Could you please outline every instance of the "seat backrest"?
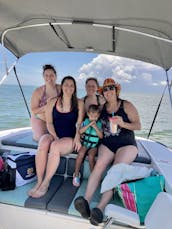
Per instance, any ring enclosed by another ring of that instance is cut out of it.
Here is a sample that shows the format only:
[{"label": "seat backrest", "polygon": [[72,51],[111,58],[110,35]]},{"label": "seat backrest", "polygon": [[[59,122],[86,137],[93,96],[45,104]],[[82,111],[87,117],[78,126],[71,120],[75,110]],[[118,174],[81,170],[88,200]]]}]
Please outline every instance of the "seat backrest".
[{"label": "seat backrest", "polygon": [[171,229],[172,227],[172,195],[169,194],[164,192],[160,192],[157,196],[151,207],[148,212],[145,219],[145,223],[146,229]]}]

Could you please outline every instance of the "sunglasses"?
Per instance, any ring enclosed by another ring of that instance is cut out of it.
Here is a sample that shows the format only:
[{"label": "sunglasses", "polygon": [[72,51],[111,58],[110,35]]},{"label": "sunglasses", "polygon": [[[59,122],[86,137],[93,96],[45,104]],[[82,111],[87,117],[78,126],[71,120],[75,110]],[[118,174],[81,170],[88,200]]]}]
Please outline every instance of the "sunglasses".
[{"label": "sunglasses", "polygon": [[103,92],[114,90],[115,90],[115,85],[110,85],[108,86],[107,86],[103,88]]}]

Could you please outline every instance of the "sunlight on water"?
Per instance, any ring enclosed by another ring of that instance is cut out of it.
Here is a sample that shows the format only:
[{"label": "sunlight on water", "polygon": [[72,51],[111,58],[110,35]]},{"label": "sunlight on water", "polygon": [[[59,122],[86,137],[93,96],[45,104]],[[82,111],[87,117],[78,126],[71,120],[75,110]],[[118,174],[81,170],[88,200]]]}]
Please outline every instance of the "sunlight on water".
[{"label": "sunlight on water", "polygon": [[[1,85],[0,88],[0,130],[8,129],[10,128],[25,127],[30,125],[29,116],[20,92],[18,86],[6,85]],[[161,95],[155,95],[133,94],[122,94],[120,98],[126,99],[132,102],[137,108],[141,119],[142,127],[142,131],[136,131],[136,136],[147,137],[154,116],[160,99]],[[170,105],[169,99],[166,95],[164,98],[161,106],[155,123],[151,134],[150,139],[152,139],[163,143],[172,148],[172,111]],[[25,95],[29,106],[30,103],[30,98],[33,91],[35,87],[29,86],[24,86],[23,89]],[[84,94],[84,90],[80,90],[78,93],[78,97],[82,97]]]}]

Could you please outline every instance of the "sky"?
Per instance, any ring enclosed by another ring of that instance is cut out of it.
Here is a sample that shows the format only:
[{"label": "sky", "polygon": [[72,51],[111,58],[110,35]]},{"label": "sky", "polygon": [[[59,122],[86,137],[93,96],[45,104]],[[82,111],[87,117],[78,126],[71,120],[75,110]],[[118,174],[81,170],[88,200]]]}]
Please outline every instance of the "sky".
[{"label": "sky", "polygon": [[[143,62],[120,57],[102,54],[86,53],[58,52],[50,53],[36,53],[28,54],[19,59],[16,67],[18,75],[22,85],[28,85],[39,86],[44,83],[42,76],[42,66],[45,64],[53,64],[57,71],[57,83],[60,83],[63,77],[67,75],[71,75],[75,77],[77,84],[78,88],[84,88],[85,80],[89,77],[96,77],[99,81],[100,85],[102,85],[105,78],[110,77],[114,78],[118,83],[120,83],[123,89],[130,92],[162,92],[166,84],[166,80],[165,73],[163,69],[157,66]],[[9,68],[14,61],[15,61],[15,57],[11,53],[6,50],[4,50],[0,46],[0,82],[3,77],[5,73],[4,56],[7,61],[7,65]],[[3,82],[3,84],[18,84],[12,71]],[[172,71],[169,71],[169,78],[172,79]]]}]

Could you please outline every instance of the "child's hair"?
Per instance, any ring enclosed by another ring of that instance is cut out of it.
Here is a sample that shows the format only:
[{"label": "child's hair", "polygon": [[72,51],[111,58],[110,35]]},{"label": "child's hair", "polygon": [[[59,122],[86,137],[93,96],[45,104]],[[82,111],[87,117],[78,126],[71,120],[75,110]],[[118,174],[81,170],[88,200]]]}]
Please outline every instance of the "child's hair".
[{"label": "child's hair", "polygon": [[89,104],[88,111],[89,112],[95,112],[100,113],[100,110],[99,105],[91,104],[90,106]]}]

